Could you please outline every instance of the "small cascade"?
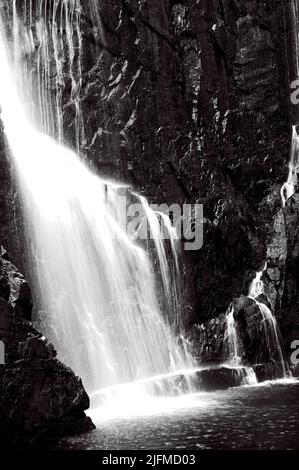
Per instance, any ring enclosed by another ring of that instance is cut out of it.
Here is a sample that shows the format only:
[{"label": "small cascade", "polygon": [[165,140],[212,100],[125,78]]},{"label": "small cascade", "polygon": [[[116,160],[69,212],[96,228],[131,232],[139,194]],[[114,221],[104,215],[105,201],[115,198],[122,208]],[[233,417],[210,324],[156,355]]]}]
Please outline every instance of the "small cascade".
[{"label": "small cascade", "polygon": [[265,295],[264,286],[262,279],[262,277],[267,268],[267,262],[264,267],[261,271],[257,272],[255,277],[252,282],[249,289],[248,297],[254,300],[260,311],[262,318],[262,323],[264,331],[266,344],[269,355],[273,362],[278,363],[281,369],[281,373],[283,377],[287,377],[287,372],[281,345],[279,337],[279,328],[275,317],[268,306],[264,303],[258,300],[261,295]]},{"label": "small cascade", "polygon": [[258,382],[256,375],[253,368],[251,367],[247,367],[242,370],[242,368],[240,373],[243,374],[242,381],[242,385],[256,385]]},{"label": "small cascade", "polygon": [[[256,375],[253,368],[251,367],[239,365],[234,367],[237,373],[239,382],[241,386],[248,385],[256,385],[258,382]],[[229,366],[232,367],[234,366]]]},{"label": "small cascade", "polygon": [[299,161],[299,137],[296,130],[296,126],[293,126],[291,152],[289,164],[289,172],[287,182],[284,183],[281,189],[281,194],[282,204],[284,208],[287,201],[295,192],[296,187],[298,183]]},{"label": "small cascade", "polygon": [[234,316],[234,309],[233,305],[231,305],[226,315],[226,324],[225,341],[228,346],[228,364],[232,366],[239,366],[241,363],[241,359],[239,355],[239,351],[238,338],[236,324]]},{"label": "small cascade", "polygon": [[[174,327],[180,330],[180,316],[176,315],[180,307],[181,301],[181,277],[179,269],[180,245],[178,235],[167,214],[152,210],[145,197],[134,193],[134,195],[141,203],[145,216],[141,224],[140,229],[145,236],[146,232],[149,236],[149,239],[153,241],[157,255],[164,291],[166,295],[168,317]],[[174,262],[172,267],[165,261],[169,258],[166,249],[165,240],[169,240],[170,244],[172,258]]]},{"label": "small cascade", "polygon": [[233,305],[231,305],[228,310],[226,316],[226,328],[225,335],[224,339],[227,353],[226,352],[226,357],[225,364],[229,367],[235,368],[240,378],[240,383],[243,385],[253,385],[257,383],[257,379],[254,371],[252,367],[243,366],[241,361],[239,340],[238,335],[236,323],[234,315],[235,311]]},{"label": "small cascade", "polygon": [[162,397],[179,396],[183,394],[198,391],[196,374],[200,372],[195,369],[184,369],[179,371],[154,376],[128,383],[124,383],[116,386],[108,387],[102,389],[91,395],[92,401],[96,407],[105,406],[112,402],[113,403],[122,403],[125,405],[132,405],[132,402],[141,400],[145,403],[144,397]]}]

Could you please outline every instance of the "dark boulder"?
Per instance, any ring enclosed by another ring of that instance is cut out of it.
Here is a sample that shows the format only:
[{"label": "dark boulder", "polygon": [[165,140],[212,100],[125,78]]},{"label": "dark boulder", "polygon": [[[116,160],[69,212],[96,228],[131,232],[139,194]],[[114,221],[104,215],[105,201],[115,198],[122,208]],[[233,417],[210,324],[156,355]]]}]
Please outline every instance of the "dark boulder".
[{"label": "dark boulder", "polygon": [[249,383],[252,378],[252,370],[245,367],[239,366],[238,367],[222,365],[223,366],[210,366],[195,370],[191,373],[182,373],[171,376],[166,376],[156,380],[146,382],[147,392],[153,394],[160,396],[172,396],[181,395],[182,392],[187,393],[201,391],[209,392],[219,390],[225,390],[229,388],[236,387]]},{"label": "dark boulder", "polygon": [[281,329],[283,340],[284,349],[288,358],[292,356],[292,343],[299,340],[299,237],[299,194],[298,190],[290,199],[283,210],[278,211],[274,219],[272,235],[267,248],[267,257],[268,265],[266,282],[270,300],[275,309],[275,314]]},{"label": "dark boulder", "polygon": [[43,438],[71,434],[88,431],[94,427],[91,421],[84,412],[89,406],[89,399],[79,378],[75,376],[72,370],[57,360],[55,348],[33,326],[29,321],[32,304],[29,286],[24,278],[6,257],[0,257],[0,339],[5,358],[4,364],[0,364],[0,446],[16,445],[21,446]]},{"label": "dark boulder", "polygon": [[201,391],[206,391],[225,390],[229,388],[236,387],[246,384],[246,380],[247,374],[246,368],[222,367],[216,367],[212,368],[204,369],[197,372],[196,375],[197,388]]},{"label": "dark boulder", "polygon": [[281,371],[281,364],[273,362],[271,363],[257,364],[253,366],[253,369],[256,375],[258,382],[261,382],[269,380],[274,380],[280,377]]},{"label": "dark boulder", "polygon": [[[276,345],[276,340],[274,332],[272,329],[273,325],[269,319],[265,320],[259,306],[254,299],[243,296],[233,300],[234,316],[237,339],[238,349],[237,353],[242,365],[252,367],[257,367],[258,374],[258,378],[268,379],[275,378],[282,376],[284,365],[280,355],[279,344]],[[200,325],[196,325],[193,330],[193,335],[194,353],[199,361],[203,363],[216,364],[229,363],[230,361],[226,314],[223,314],[218,317],[210,320]],[[258,301],[270,307],[269,300],[263,295],[259,297]],[[281,339],[279,329],[277,328],[278,341]]]}]

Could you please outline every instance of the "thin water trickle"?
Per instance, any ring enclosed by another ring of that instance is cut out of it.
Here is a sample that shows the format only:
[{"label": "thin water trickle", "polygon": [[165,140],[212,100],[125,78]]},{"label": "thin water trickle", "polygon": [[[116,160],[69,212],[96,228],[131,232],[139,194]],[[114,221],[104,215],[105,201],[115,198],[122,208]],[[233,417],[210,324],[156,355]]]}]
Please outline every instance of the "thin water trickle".
[{"label": "thin water trickle", "polygon": [[234,368],[240,376],[242,380],[242,385],[253,385],[257,384],[257,378],[253,368],[248,366],[242,365],[242,360],[240,351],[240,347],[239,338],[238,334],[236,321],[234,316],[235,312],[233,305],[231,305],[228,310],[226,316],[226,328],[224,340],[224,344],[226,352],[225,363],[226,366]]},{"label": "thin water trickle", "polygon": [[264,303],[258,300],[260,296],[265,294],[264,285],[262,277],[267,268],[267,262],[264,267],[261,271],[257,272],[255,277],[252,282],[249,289],[248,297],[254,300],[256,304],[260,311],[262,318],[262,323],[264,331],[265,337],[269,358],[278,363],[281,368],[282,377],[287,377],[287,374],[285,362],[279,337],[279,328],[275,317],[268,306]]},{"label": "thin water trickle", "polygon": [[226,325],[225,340],[228,344],[228,364],[233,366],[237,366],[241,364],[241,359],[239,354],[239,350],[238,337],[236,323],[234,317],[234,307],[231,305],[226,315]]}]

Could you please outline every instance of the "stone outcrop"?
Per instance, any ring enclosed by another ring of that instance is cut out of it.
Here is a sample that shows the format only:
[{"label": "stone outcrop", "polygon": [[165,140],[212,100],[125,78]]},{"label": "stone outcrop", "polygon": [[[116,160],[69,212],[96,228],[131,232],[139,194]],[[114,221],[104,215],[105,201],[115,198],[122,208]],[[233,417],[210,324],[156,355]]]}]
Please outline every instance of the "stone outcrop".
[{"label": "stone outcrop", "polygon": [[0,363],[0,447],[14,446],[21,446],[42,438],[78,433],[90,430],[94,427],[91,421],[84,412],[89,406],[89,399],[79,378],[67,367],[57,360],[54,347],[32,325],[30,321],[32,306],[31,294],[27,282],[17,269],[11,264],[5,251],[1,247],[0,262],[0,338],[2,349],[5,354],[4,364]]},{"label": "stone outcrop", "polygon": [[[289,372],[289,368],[294,369],[291,363],[288,363],[287,358],[282,351],[282,337],[279,328],[273,329],[273,325],[270,321],[265,319],[259,307],[254,299],[247,297],[240,297],[232,302],[234,320],[235,324],[237,348],[238,363],[248,367],[252,367],[256,375],[258,381],[280,378],[285,374]],[[193,329],[193,334],[194,354],[199,362],[203,364],[207,363],[212,365],[227,364],[232,364],[230,339],[228,336],[228,327],[226,314],[219,315],[219,317],[209,320],[203,324],[195,325]],[[259,295],[257,301],[265,305],[270,309],[271,305],[268,298],[264,295]]]},{"label": "stone outcrop", "polygon": [[291,344],[299,339],[299,278],[298,274],[299,270],[299,195],[298,190],[291,199],[287,202],[286,207],[278,212],[274,220],[272,236],[267,246],[267,255],[268,265],[266,282],[268,295],[275,312],[282,333],[284,348],[288,358],[291,357],[292,351]]},{"label": "stone outcrop", "polygon": [[147,384],[147,390],[149,394],[153,393],[157,396],[172,396],[179,395],[183,392],[190,393],[191,389],[193,393],[197,391],[201,392],[205,391],[208,392],[220,390],[225,390],[229,388],[236,387],[250,383],[250,371],[245,367],[217,366],[204,367],[192,372],[192,374],[179,374],[175,376],[171,376],[165,377]]},{"label": "stone outcrop", "polygon": [[86,157],[99,172],[124,179],[145,193],[150,200],[160,203],[202,203],[204,207],[204,245],[202,250],[184,254],[187,297],[193,310],[193,322],[217,316],[225,311],[232,299],[247,291],[250,280],[266,255],[266,242],[276,208],[263,205],[264,201],[286,177],[290,135],[288,103],[288,81],[285,33],[290,27],[287,9],[283,10],[281,1],[184,0],[180,1],[157,0],[141,2],[130,1],[102,3],[100,10],[105,45],[100,41],[98,50],[92,48],[87,11],[83,26],[85,51],[83,97],[83,113],[88,119],[85,150]]}]

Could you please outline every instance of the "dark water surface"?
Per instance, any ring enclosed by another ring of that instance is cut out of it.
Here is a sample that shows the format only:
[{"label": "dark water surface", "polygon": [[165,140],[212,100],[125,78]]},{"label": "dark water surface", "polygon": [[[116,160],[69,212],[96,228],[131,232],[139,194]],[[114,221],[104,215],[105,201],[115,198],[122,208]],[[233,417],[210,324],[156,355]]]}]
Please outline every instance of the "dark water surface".
[{"label": "dark water surface", "polygon": [[105,418],[101,419],[100,414],[92,416],[99,429],[82,436],[49,443],[49,447],[53,449],[103,449],[107,450],[154,449],[253,449],[299,449],[299,382],[293,383],[270,383],[257,386],[240,387],[222,392],[203,393],[190,396],[177,407],[172,407],[163,409],[156,413],[150,412],[146,415],[123,417]]}]

